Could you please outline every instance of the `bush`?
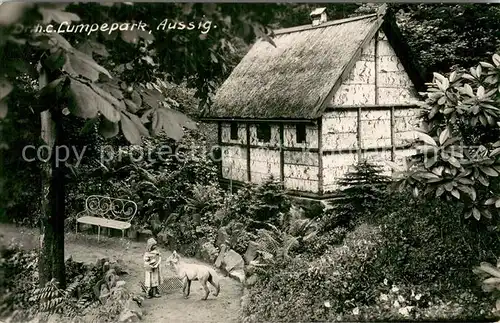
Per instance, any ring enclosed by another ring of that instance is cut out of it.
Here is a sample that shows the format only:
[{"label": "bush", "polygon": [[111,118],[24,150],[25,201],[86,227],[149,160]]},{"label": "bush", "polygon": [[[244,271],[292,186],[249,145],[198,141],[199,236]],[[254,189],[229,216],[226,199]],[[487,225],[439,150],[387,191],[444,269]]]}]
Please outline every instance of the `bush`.
[{"label": "bush", "polygon": [[477,284],[477,279],[470,269],[482,261],[496,261],[496,253],[500,245],[500,237],[498,232],[491,231],[483,224],[460,218],[462,207],[452,202],[445,202],[437,200],[424,200],[416,201],[407,196],[394,199],[394,207],[387,206],[387,214],[383,214],[377,222],[381,224],[384,241],[379,254],[379,262],[387,264],[384,270],[388,279],[397,283],[406,282],[412,284],[429,284],[438,283],[441,287],[441,293],[449,292],[453,294],[462,289],[475,288]]},{"label": "bush", "polygon": [[484,320],[489,317],[489,304],[484,298],[480,298],[469,292],[458,293],[452,296],[443,296],[436,292],[440,289],[437,285],[428,285],[422,286],[408,285],[404,286],[388,285],[386,280],[384,285],[378,286],[373,304],[365,304],[357,306],[351,311],[340,316],[341,321],[420,321],[424,320],[429,321],[441,320],[452,321],[471,321]]},{"label": "bush", "polygon": [[334,320],[337,314],[351,310],[357,301],[366,302],[373,298],[372,286],[380,282],[382,273],[369,265],[373,263],[377,248],[381,241],[379,228],[362,224],[352,232],[348,233],[344,241],[343,245],[329,249],[324,255],[311,262],[303,257],[297,257],[265,270],[266,275],[261,275],[262,279],[250,290],[249,301],[243,310],[249,322],[270,321],[317,321]]},{"label": "bush", "polygon": [[1,249],[1,262],[0,273],[2,274],[0,282],[0,317],[10,316],[17,321],[26,321],[39,313],[58,313],[68,318],[87,314],[86,311],[96,307],[98,301],[95,286],[102,280],[104,268],[101,261],[95,264],[86,264],[75,262],[69,258],[66,262],[66,267],[68,286],[64,289],[60,289],[55,281],[50,281],[44,288],[39,288],[38,273],[38,254],[37,250],[25,251],[15,244]]},{"label": "bush", "polygon": [[332,202],[332,208],[327,211],[323,217],[321,229],[321,232],[326,232],[338,226],[350,228],[375,212],[388,198],[388,185],[390,181],[388,177],[382,174],[382,169],[378,166],[372,165],[365,160],[355,165],[353,171],[347,173],[338,183],[343,188],[341,192],[341,197]]},{"label": "bush", "polygon": [[187,202],[181,210],[177,219],[173,219],[165,224],[164,231],[168,236],[168,242],[170,247],[177,250],[181,250],[186,256],[194,256],[201,242],[209,242],[214,243],[216,239],[217,231],[222,222],[219,210],[223,207],[226,198],[224,193],[217,183],[205,185],[196,184],[192,186],[190,197],[187,198]]},{"label": "bush", "polygon": [[291,203],[284,190],[280,182],[271,178],[259,185],[249,184],[239,189],[231,201],[230,212],[232,214],[225,219],[226,223],[232,220],[236,220],[244,224],[249,230],[254,232],[260,228],[268,228],[265,224],[280,225],[282,215],[290,212]]},{"label": "bush", "polygon": [[[72,187],[68,196],[68,212],[73,218],[68,221],[69,226],[73,220],[76,213],[83,210],[85,198],[91,194],[108,195],[112,192],[113,197],[134,200],[138,205],[138,212],[134,220],[135,224],[141,225],[149,228],[152,217],[158,217],[160,221],[166,220],[171,213],[182,213],[187,201],[187,197],[192,196],[193,187],[197,185],[208,185],[217,181],[217,167],[207,151],[203,136],[195,131],[187,132],[179,144],[163,137],[145,139],[142,147],[130,146],[121,149],[119,155],[116,151],[113,159],[97,168],[87,167],[82,167],[73,181]],[[168,143],[172,150],[172,154],[166,155],[166,151],[160,148]],[[145,156],[145,158],[137,158],[137,156]]]}]

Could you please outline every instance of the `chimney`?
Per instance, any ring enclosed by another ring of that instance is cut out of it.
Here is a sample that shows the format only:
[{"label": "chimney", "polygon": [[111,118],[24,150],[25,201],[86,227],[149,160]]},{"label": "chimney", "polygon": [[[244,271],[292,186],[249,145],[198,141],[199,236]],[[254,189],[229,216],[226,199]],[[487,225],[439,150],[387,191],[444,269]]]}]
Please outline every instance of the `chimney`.
[{"label": "chimney", "polygon": [[310,16],[312,20],[312,25],[315,26],[319,25],[327,21],[327,19],[326,8],[324,7],[322,8],[318,8],[311,12],[310,15]]}]

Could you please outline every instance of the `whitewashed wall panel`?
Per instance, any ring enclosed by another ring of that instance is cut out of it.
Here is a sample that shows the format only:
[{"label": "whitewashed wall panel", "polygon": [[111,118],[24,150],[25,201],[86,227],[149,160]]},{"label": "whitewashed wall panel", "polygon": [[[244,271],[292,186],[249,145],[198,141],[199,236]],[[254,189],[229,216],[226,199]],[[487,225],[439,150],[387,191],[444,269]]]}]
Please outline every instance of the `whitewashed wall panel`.
[{"label": "whitewashed wall panel", "polygon": [[226,179],[231,179],[239,181],[247,181],[247,153],[245,147],[231,146],[227,146],[222,148],[222,177]]}]

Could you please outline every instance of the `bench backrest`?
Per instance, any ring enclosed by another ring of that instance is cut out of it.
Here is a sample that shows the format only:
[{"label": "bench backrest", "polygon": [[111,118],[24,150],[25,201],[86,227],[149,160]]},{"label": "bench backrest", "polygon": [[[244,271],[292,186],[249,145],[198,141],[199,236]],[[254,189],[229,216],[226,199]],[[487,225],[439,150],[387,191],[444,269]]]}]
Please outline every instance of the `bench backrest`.
[{"label": "bench backrest", "polygon": [[133,218],[137,212],[137,205],[134,201],[123,199],[113,198],[106,196],[92,195],[86,198],[85,207],[88,212],[94,215],[109,219],[117,220],[127,222],[131,222]]}]

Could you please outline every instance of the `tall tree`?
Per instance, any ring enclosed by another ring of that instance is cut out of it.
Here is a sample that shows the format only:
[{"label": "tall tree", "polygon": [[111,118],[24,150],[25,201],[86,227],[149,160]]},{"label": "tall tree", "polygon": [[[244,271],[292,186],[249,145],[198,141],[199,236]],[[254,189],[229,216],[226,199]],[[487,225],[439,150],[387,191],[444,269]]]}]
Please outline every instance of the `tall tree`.
[{"label": "tall tree", "polygon": [[[0,47],[2,63],[0,70],[0,116],[4,117],[7,113],[8,96],[12,91],[20,75],[26,75],[36,81],[37,92],[32,105],[33,111],[41,116],[42,138],[51,148],[52,160],[49,168],[45,168],[42,177],[51,182],[44,191],[49,198],[42,216],[42,252],[40,260],[40,280],[42,284],[54,277],[65,286],[64,253],[65,180],[68,165],[53,158],[67,142],[63,120],[69,114],[94,122],[99,121],[100,133],[106,137],[113,137],[121,131],[131,144],[141,144],[141,137],[162,132],[176,140],[182,136],[183,127],[194,127],[193,121],[170,107],[162,77],[175,82],[185,82],[196,89],[199,96],[205,103],[218,82],[228,70],[223,58],[225,52],[232,49],[231,40],[238,31],[231,23],[231,15],[240,20],[236,27],[244,27],[242,37],[249,39],[258,35],[265,36],[265,30],[260,23],[253,23],[243,6],[219,7],[213,4],[145,4],[130,6],[125,4],[107,5],[106,9],[96,4],[80,4],[76,5],[50,4],[3,3],[0,15]],[[168,21],[163,20],[166,14],[184,18],[188,22],[193,21],[198,31],[182,30],[168,33]],[[53,33],[45,28],[50,24],[67,27],[69,20],[81,28],[80,33]],[[130,24],[121,23],[132,18],[144,21],[150,26],[159,26],[149,30],[131,29]],[[93,26],[103,26],[102,21],[107,21],[109,29],[90,31]],[[18,26],[36,26],[42,24],[33,31]],[[113,31],[109,30],[114,22],[121,27]],[[208,33],[212,24],[214,29]]]},{"label": "tall tree", "polygon": [[495,3],[464,3],[460,4],[392,4],[393,9],[397,12],[398,23],[415,57],[428,72],[428,77],[432,80],[432,72],[446,73],[455,65],[466,67],[474,65],[480,62],[490,59],[492,55],[500,49],[500,5]]}]

